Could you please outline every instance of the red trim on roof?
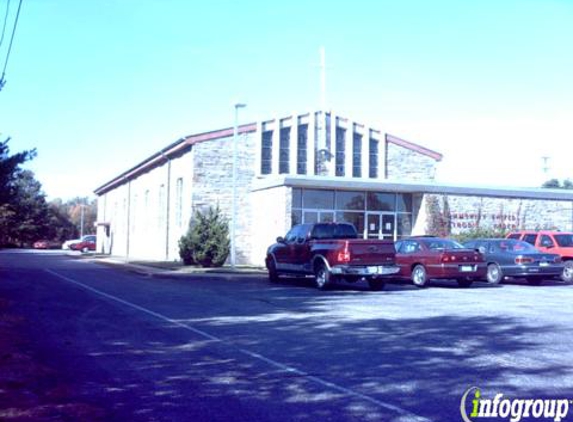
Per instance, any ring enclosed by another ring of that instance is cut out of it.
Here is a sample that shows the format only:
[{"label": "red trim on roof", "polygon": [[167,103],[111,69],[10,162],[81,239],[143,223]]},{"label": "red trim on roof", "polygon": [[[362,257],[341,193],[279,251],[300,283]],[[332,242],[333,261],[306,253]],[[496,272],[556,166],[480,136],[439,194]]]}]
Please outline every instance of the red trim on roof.
[{"label": "red trim on roof", "polygon": [[[182,138],[160,151],[154,154],[134,167],[123,173],[95,190],[96,195],[101,195],[137,176],[165,163],[168,159],[178,154],[186,148],[199,143],[211,140],[234,136],[234,127],[214,131],[191,135]],[[256,131],[257,123],[251,123],[238,126],[238,133],[242,134]]]},{"label": "red trim on roof", "polygon": [[410,142],[386,133],[386,143],[392,143],[399,146],[427,156],[437,161],[441,161],[443,159],[443,155],[437,152],[424,147],[415,143]]}]

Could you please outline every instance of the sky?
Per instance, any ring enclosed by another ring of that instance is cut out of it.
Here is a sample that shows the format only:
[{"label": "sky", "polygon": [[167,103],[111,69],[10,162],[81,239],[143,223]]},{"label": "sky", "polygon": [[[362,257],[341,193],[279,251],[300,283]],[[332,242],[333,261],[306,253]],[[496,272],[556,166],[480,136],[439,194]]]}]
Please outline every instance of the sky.
[{"label": "sky", "polygon": [[[93,195],[93,190],[185,135],[233,126],[235,102],[248,104],[239,114],[242,123],[319,109],[320,98],[319,47],[326,49],[327,106],[334,112],[444,154],[436,177],[443,183],[492,186],[538,187],[549,178],[572,179],[573,125],[573,0],[432,0],[279,1],[103,0],[24,0],[0,99],[0,141],[9,136],[11,153],[36,148],[39,155],[25,166],[35,172],[49,199]],[[10,1],[7,33],[11,28],[19,0]],[[8,41],[0,45],[0,64],[4,63]],[[7,0],[0,0],[0,17],[4,17]],[[542,157],[548,157],[546,171]]]}]

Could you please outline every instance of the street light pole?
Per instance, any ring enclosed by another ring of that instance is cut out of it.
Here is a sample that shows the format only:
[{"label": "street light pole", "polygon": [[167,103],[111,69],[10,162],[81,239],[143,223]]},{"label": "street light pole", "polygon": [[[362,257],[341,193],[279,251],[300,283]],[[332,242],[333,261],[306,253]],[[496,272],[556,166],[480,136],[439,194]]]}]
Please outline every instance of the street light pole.
[{"label": "street light pole", "polygon": [[232,201],[231,224],[230,255],[230,259],[231,267],[234,269],[236,265],[236,240],[235,236],[236,230],[237,186],[237,171],[238,127],[238,112],[240,108],[246,107],[246,104],[240,103],[236,103],[234,106],[234,119],[233,142],[232,174]]}]

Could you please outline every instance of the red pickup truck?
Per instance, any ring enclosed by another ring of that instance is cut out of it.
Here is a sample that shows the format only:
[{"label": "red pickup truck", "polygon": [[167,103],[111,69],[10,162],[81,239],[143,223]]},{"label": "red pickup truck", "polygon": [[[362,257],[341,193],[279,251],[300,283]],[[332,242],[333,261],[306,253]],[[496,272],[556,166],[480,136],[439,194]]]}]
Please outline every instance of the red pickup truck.
[{"label": "red pickup truck", "polygon": [[384,278],[396,274],[399,270],[395,263],[395,252],[394,243],[389,240],[370,240],[358,239],[357,231],[353,225],[346,223],[297,224],[283,237],[277,238],[277,242],[267,249],[266,264],[271,282],[277,281],[280,275],[313,275],[318,289],[324,289],[337,280],[352,282],[366,280],[372,290],[381,290],[384,286]]}]

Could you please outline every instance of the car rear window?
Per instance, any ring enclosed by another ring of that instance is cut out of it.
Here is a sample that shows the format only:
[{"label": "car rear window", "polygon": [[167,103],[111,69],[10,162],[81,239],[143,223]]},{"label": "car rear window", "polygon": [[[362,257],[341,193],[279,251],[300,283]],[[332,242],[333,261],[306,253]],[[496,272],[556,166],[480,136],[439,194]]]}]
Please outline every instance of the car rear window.
[{"label": "car rear window", "polygon": [[523,241],[524,241],[531,244],[531,245],[535,245],[537,237],[537,234],[526,234],[525,236],[524,234]]},{"label": "car rear window", "polygon": [[508,236],[508,239],[519,239],[521,235],[518,233],[513,233]]},{"label": "car rear window", "polygon": [[315,239],[350,239],[357,238],[357,233],[355,229],[352,225],[348,224],[317,224],[314,228],[311,236]]},{"label": "car rear window", "polygon": [[560,247],[573,247],[573,235],[571,234],[555,234],[554,236],[556,241]]}]

